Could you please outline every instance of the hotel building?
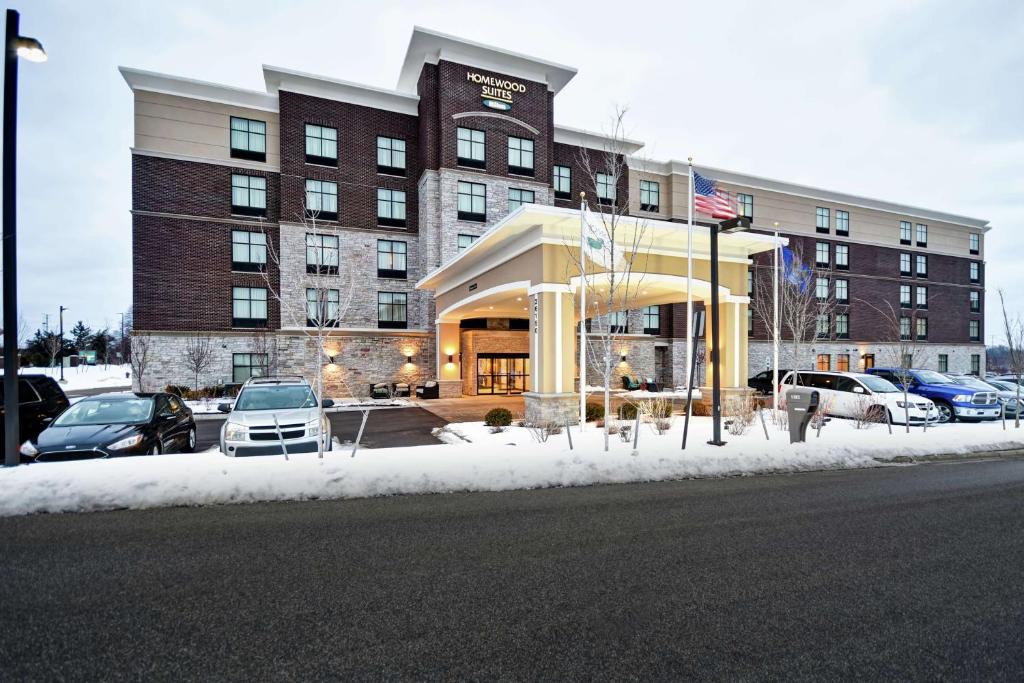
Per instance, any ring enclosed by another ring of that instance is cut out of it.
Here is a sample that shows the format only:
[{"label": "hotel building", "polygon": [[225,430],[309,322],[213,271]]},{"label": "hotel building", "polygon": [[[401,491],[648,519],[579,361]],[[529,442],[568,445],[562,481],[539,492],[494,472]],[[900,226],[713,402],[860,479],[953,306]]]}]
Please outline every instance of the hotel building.
[{"label": "hotel building", "polygon": [[[254,91],[122,67],[134,98],[132,189],[134,330],[151,341],[147,388],[189,381],[184,348],[197,333],[212,338],[216,355],[203,383],[238,382],[265,371],[310,373],[323,363],[331,395],[368,393],[371,383],[440,381],[442,396],[525,392],[528,405],[568,403],[577,381],[572,283],[565,278],[565,241],[578,233],[578,194],[628,207],[630,219],[649,225],[660,258],[644,300],[622,315],[622,372],[679,384],[685,373],[685,245],[689,177],[686,162],[642,159],[642,142],[623,142],[629,172],[617,183],[593,184],[579,164],[581,149],[604,155],[606,138],[554,122],[556,97],[577,72],[570,67],[416,28],[394,90],[264,65],[265,91]],[[701,172],[737,196],[741,212],[753,219],[751,233],[722,236],[723,384],[738,390],[770,357],[764,326],[750,312],[749,297],[766,296],[756,272],[770,262],[774,227],[821,270],[815,284],[839,302],[807,357],[782,363],[855,370],[881,361],[889,333],[877,311],[859,300],[907,311],[911,335],[928,343],[933,368],[974,373],[984,367],[984,220],[701,166]],[[317,349],[292,311],[348,299],[329,342]],[[696,232],[695,299],[707,296],[707,226],[702,219]],[[317,295],[310,272],[354,271],[355,285]]]}]

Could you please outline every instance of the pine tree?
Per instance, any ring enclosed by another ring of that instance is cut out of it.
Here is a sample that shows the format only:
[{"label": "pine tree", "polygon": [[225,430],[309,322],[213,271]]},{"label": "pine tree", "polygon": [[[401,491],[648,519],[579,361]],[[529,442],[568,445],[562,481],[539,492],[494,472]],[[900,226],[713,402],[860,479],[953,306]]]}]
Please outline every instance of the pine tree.
[{"label": "pine tree", "polygon": [[91,328],[82,321],[80,319],[71,330],[70,333],[72,341],[71,343],[76,353],[80,353],[91,348],[93,334]]}]

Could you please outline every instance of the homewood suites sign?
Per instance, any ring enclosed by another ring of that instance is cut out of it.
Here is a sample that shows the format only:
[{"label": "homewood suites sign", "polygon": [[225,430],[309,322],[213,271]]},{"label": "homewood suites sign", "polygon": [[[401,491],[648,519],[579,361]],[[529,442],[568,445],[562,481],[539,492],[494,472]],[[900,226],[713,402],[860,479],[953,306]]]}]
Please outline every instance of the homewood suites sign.
[{"label": "homewood suites sign", "polygon": [[467,80],[481,85],[481,95],[484,106],[494,109],[505,111],[510,110],[513,102],[513,94],[525,93],[526,89],[524,84],[510,80],[482,74],[470,71],[467,75]]}]

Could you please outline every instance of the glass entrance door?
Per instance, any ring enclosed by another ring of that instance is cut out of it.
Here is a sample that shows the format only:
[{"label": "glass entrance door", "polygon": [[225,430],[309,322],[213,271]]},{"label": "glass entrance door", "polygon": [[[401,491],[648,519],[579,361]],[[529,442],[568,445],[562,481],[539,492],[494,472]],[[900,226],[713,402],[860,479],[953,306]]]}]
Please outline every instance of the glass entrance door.
[{"label": "glass entrance door", "polygon": [[478,354],[477,359],[477,394],[519,394],[525,391],[528,383],[530,371],[528,354]]}]

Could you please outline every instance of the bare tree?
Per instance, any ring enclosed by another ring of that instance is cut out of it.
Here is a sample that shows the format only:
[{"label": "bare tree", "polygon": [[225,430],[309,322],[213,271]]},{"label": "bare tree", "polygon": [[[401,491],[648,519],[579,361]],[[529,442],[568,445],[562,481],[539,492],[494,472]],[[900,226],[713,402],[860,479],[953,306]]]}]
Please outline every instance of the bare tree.
[{"label": "bare tree", "polygon": [[50,333],[45,336],[44,344],[46,352],[49,358],[49,367],[53,368],[56,364],[56,360],[63,346],[63,341],[60,336]]},{"label": "bare tree", "polygon": [[923,340],[919,339],[917,333],[917,309],[896,309],[888,302],[881,306],[867,300],[859,300],[880,314],[883,321],[881,328],[883,340],[888,338],[889,342],[883,349],[884,363],[893,369],[893,374],[902,389],[903,397],[905,430],[908,434],[910,430],[909,407],[909,388],[912,378],[912,369],[927,364],[930,352]]},{"label": "bare tree", "polygon": [[198,333],[187,337],[184,353],[186,367],[193,373],[195,382],[193,386],[197,396],[200,390],[199,375],[207,369],[212,362],[214,351],[211,336]]},{"label": "bare tree", "polygon": [[1020,428],[1021,384],[1024,374],[1024,319],[1019,315],[1011,317],[1007,310],[1003,288],[998,290],[1003,318],[1008,354],[1008,362],[1009,368],[1015,379],[1016,399],[1018,408],[1015,412],[1014,428]]},{"label": "bare tree", "polygon": [[259,329],[254,331],[249,343],[250,353],[256,357],[254,360],[264,376],[272,376],[279,373],[279,346],[277,336],[269,333],[264,329]]},{"label": "bare tree", "polygon": [[151,335],[147,332],[136,332],[132,331],[130,336],[131,354],[131,366],[139,387],[139,391],[145,391],[145,376],[151,359],[152,343]]},{"label": "bare tree", "polygon": [[[605,415],[610,415],[610,388],[621,353],[620,340],[627,329],[626,320],[639,292],[651,241],[646,229],[646,222],[627,219],[629,212],[628,189],[623,193],[619,185],[629,177],[626,159],[628,148],[624,125],[626,110],[620,107],[613,113],[610,133],[606,136],[604,149],[598,152],[584,148],[577,150],[577,160],[582,173],[583,186],[591,193],[584,214],[586,229],[582,245],[573,240],[565,243],[569,259],[566,277],[571,282],[580,277],[580,289],[586,298],[586,316],[590,323],[588,331],[580,343],[586,345],[588,364],[602,379]],[[604,451],[609,449],[609,419],[604,421]],[[579,368],[581,393],[585,391],[587,368]],[[579,307],[577,290],[571,287],[577,311]]]}]

